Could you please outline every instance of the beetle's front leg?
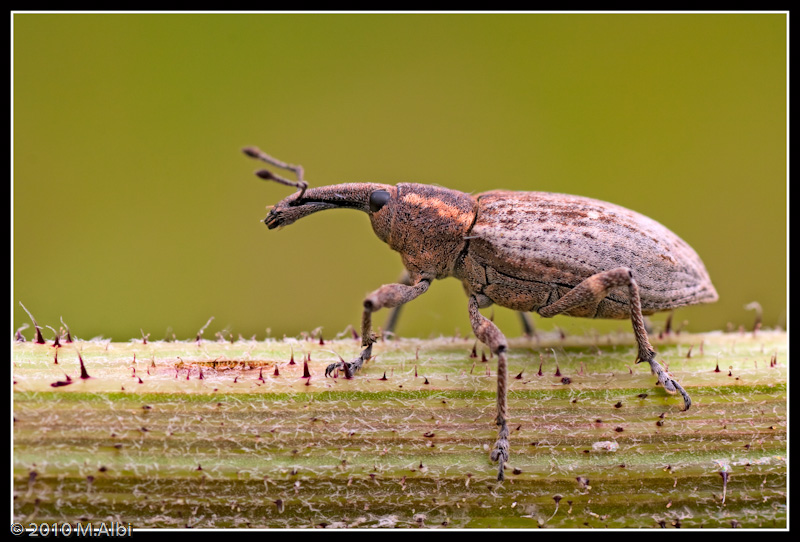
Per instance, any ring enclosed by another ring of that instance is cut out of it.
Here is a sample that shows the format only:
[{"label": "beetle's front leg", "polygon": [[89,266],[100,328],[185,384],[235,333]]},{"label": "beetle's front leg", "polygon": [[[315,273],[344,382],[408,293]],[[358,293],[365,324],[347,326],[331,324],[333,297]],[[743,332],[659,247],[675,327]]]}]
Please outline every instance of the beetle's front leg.
[{"label": "beetle's front leg", "polygon": [[561,313],[566,313],[574,309],[588,309],[595,308],[608,294],[611,289],[618,287],[627,287],[630,307],[630,315],[638,347],[637,363],[644,361],[648,362],[659,383],[670,393],[680,392],[684,401],[684,410],[688,410],[691,405],[691,398],[685,390],[656,360],[656,354],[649,340],[644,323],[638,286],[630,269],[623,267],[598,273],[587,278],[576,286],[565,295],[553,303],[539,309],[539,314],[544,317],[551,317]]},{"label": "beetle's front leg", "polygon": [[[399,306],[393,307],[384,325],[383,332],[385,337],[387,334],[392,337],[395,335],[394,331],[397,325],[402,307],[402,305],[397,305]],[[405,269],[398,282],[404,285],[411,286],[412,282],[409,273]]]},{"label": "beetle's front leg", "polygon": [[498,359],[497,370],[497,410],[496,423],[500,428],[497,440],[490,456],[493,461],[499,461],[498,470],[498,480],[503,481],[505,464],[509,457],[509,433],[507,425],[507,392],[508,374],[506,354],[507,348],[506,338],[495,324],[479,313],[480,304],[476,295],[471,295],[469,299],[469,315],[473,330],[477,338],[482,342],[488,345],[492,352],[496,354]]},{"label": "beetle's front leg", "polygon": [[376,339],[372,329],[372,313],[384,307],[397,307],[412,300],[427,291],[430,284],[430,278],[421,278],[414,285],[392,284],[385,285],[369,294],[363,302],[364,308],[362,320],[362,344],[364,348],[359,356],[351,362],[338,362],[330,364],[326,369],[325,376],[329,376],[337,369],[342,369],[348,378],[355,374],[371,356],[372,346]]}]

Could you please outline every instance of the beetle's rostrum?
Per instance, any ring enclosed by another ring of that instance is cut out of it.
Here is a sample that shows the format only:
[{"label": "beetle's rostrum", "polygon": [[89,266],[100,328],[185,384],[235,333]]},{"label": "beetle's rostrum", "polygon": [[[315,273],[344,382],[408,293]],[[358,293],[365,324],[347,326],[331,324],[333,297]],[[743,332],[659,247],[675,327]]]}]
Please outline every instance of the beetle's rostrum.
[{"label": "beetle's rostrum", "polygon": [[687,391],[658,362],[644,326],[643,316],[684,306],[717,301],[718,295],[700,258],[688,244],[660,223],[628,209],[595,199],[563,194],[498,190],[473,195],[433,185],[410,183],[391,185],[372,183],[349,183],[310,188],[303,178],[303,169],[275,159],[251,146],[243,150],[248,156],[296,173],[298,181],[290,181],[264,169],[256,173],[259,177],[295,187],[299,190],[273,207],[264,221],[270,229],[287,225],[318,211],[341,208],[357,209],[368,214],[375,234],[401,255],[406,272],[400,283],[383,285],[365,298],[362,319],[362,354],[351,362],[336,362],[326,368],[326,377],[342,369],[349,375],[355,374],[370,357],[375,339],[371,323],[371,314],[382,308],[394,308],[392,326],[400,306],[424,293],[434,279],[457,277],[465,289],[473,332],[498,358],[497,424],[501,428],[490,458],[499,462],[498,480],[502,480],[509,453],[506,400],[507,390],[506,338],[495,324],[480,314],[479,309],[495,304],[525,313],[534,312],[545,318],[559,314],[592,318],[631,319],[638,349],[637,363],[645,360],[667,392],[682,394],[685,411],[692,405]]}]

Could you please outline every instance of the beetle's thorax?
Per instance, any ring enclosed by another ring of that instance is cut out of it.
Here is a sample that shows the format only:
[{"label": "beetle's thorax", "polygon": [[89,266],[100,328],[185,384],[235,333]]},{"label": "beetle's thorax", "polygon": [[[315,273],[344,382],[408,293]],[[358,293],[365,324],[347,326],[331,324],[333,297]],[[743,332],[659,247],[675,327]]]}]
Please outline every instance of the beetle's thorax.
[{"label": "beetle's thorax", "polygon": [[394,250],[401,253],[404,265],[413,276],[433,278],[443,278],[452,275],[455,264],[467,243],[465,239],[474,222],[477,211],[477,203],[473,197],[465,193],[432,185],[409,183],[397,184],[392,200],[391,215],[381,219],[380,214],[372,215],[373,228],[378,236]]}]

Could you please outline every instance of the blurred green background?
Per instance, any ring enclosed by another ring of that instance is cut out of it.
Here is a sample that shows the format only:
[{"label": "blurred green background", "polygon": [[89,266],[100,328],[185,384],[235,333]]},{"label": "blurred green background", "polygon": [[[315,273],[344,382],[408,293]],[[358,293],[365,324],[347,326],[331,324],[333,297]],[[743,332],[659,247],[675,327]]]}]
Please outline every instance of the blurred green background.
[{"label": "blurred green background", "polygon": [[[102,335],[124,341],[137,336],[192,338],[211,315],[216,317],[204,337],[224,329],[248,337],[293,335],[321,326],[327,338],[360,321],[364,294],[400,277],[400,257],[375,237],[364,214],[345,210],[320,214],[277,232],[264,226],[265,208],[293,192],[290,188],[262,182],[251,174],[259,165],[241,154],[240,147],[254,144],[280,159],[304,165],[311,186],[353,181],[434,183],[469,192],[502,188],[572,193],[618,203],[658,220],[691,244],[703,258],[721,298],[717,304],[681,309],[674,317],[694,332],[753,324],[754,314],[743,306],[756,300],[764,307],[764,326],[787,325],[786,14],[314,14],[18,14],[13,15],[13,328],[30,321],[17,303],[22,300],[41,324],[57,328],[61,316],[79,338]],[[435,283],[428,293],[407,306],[397,332],[407,337],[471,332],[461,284],[451,279]],[[630,331],[630,322],[534,318],[540,329]],[[495,321],[512,337],[521,333],[514,313],[495,307]],[[374,318],[381,326],[387,311]]]}]

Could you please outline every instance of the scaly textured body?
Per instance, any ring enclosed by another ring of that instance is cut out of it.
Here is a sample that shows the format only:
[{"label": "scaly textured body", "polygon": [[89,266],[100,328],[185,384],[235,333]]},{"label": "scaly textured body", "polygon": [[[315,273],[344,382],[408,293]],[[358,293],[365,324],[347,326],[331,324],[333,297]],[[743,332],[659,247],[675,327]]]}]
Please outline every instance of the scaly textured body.
[{"label": "scaly textured body", "polygon": [[[557,300],[582,281],[599,272],[621,267],[632,268],[639,286],[643,314],[717,300],[717,295],[701,260],[689,245],[658,222],[625,208],[598,200],[570,195],[539,192],[493,191],[477,195],[477,218],[468,236],[469,248],[462,269],[457,275],[471,291],[484,294],[496,304],[520,311],[535,311]],[[573,316],[604,318],[626,318],[630,316],[627,295],[612,291],[592,312],[579,307],[565,314]]]}]

